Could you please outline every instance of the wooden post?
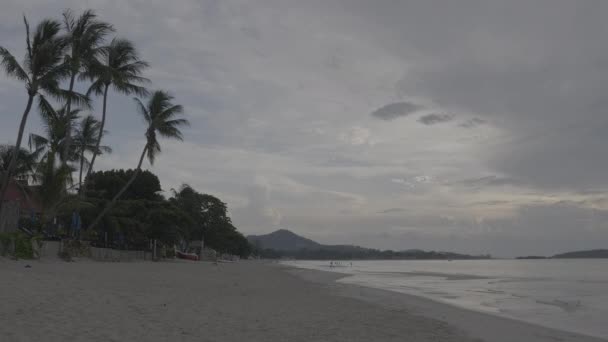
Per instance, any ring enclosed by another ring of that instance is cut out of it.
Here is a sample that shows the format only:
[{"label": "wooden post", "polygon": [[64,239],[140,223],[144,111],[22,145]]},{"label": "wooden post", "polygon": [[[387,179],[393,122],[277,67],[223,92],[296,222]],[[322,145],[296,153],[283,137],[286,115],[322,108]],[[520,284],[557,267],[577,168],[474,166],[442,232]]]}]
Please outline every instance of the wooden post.
[{"label": "wooden post", "polygon": [[204,243],[204,237],[202,234],[201,239],[201,248],[200,252],[199,261],[202,261],[203,259]]},{"label": "wooden post", "polygon": [[155,238],[153,241],[153,260],[156,260],[156,256],[157,242]]}]

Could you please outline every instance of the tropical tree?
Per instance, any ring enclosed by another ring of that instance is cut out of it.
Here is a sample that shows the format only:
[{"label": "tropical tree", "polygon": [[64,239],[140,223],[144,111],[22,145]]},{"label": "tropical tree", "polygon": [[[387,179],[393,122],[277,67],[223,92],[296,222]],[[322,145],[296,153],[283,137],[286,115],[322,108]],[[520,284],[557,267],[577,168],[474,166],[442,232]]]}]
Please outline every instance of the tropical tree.
[{"label": "tropical tree", "polygon": [[62,204],[66,204],[69,201],[75,200],[67,191],[68,186],[72,185],[72,173],[74,170],[71,166],[63,163],[58,163],[56,159],[57,155],[48,153],[38,163],[35,176],[38,196],[43,208],[43,221],[48,222],[56,215]]},{"label": "tropical tree", "polygon": [[187,251],[191,240],[200,239],[202,244],[204,242],[203,229],[204,229],[205,221],[203,209],[203,194],[201,194],[187,184],[182,184],[178,191],[172,189],[173,193],[173,197],[169,199],[170,202],[184,213],[190,217],[191,224],[182,228],[182,230],[185,241],[185,248]]},{"label": "tropical tree", "polygon": [[[126,184],[136,171],[132,169],[125,170],[121,169],[117,170],[112,170],[92,172],[89,179],[85,181],[87,187],[86,189],[87,197],[108,201],[112,199]],[[135,180],[121,196],[121,200],[135,200],[140,199],[152,201],[157,201],[162,200],[162,196],[158,193],[162,190],[159,178],[150,171],[146,170],[139,172]]]},{"label": "tropical tree", "polygon": [[79,188],[79,192],[84,193],[80,190],[83,186],[83,171],[88,164],[90,168],[90,163],[86,158],[86,154],[90,152],[94,156],[103,153],[111,153],[111,148],[107,146],[100,146],[98,143],[98,137],[102,136],[103,132],[101,127],[101,123],[92,115],[88,115],[82,119],[79,125],[75,130],[74,138],[74,144],[75,152],[78,156],[79,160],[79,180],[78,184]]},{"label": "tropical tree", "polygon": [[[35,153],[32,153],[26,149],[20,148],[18,153],[16,164],[12,174],[12,178],[22,181],[27,183],[32,176],[35,170],[37,162],[37,157]],[[12,158],[14,151],[14,146],[10,145],[0,145],[0,175],[4,176]]]},{"label": "tropical tree", "polygon": [[180,232],[182,236],[186,239],[186,250],[190,241],[200,239],[204,245],[223,253],[228,253],[243,256],[248,256],[252,250],[247,240],[234,226],[227,212],[227,205],[220,199],[212,195],[200,193],[187,184],[183,184],[178,191],[173,190],[174,196],[168,201],[190,218],[182,224]]},{"label": "tropical tree", "polygon": [[[44,208],[51,218],[53,216],[57,207],[67,196],[67,186],[72,183],[72,172],[75,170],[67,164],[67,161],[75,161],[79,158],[74,148],[71,148],[71,152],[66,156],[62,152],[66,143],[68,131],[67,127],[73,128],[76,126],[80,109],[73,109],[70,114],[66,114],[66,106],[56,111],[51,105],[41,105],[40,112],[44,135],[30,134],[29,143],[30,150],[39,160],[34,175],[34,180],[38,187],[38,191]],[[67,159],[64,163],[65,156]]]},{"label": "tropical tree", "polygon": [[68,156],[62,153],[66,144],[68,132],[68,127],[71,129],[75,127],[79,117],[80,109],[72,110],[70,114],[66,114],[66,107],[56,110],[51,106],[41,106],[40,111],[41,118],[44,131],[44,135],[30,134],[29,143],[30,150],[38,157],[45,160],[59,161],[63,163],[65,157],[67,157],[66,161],[77,161],[77,155],[73,146]]},{"label": "tropical tree", "polygon": [[[97,155],[96,151],[100,151],[100,147],[102,136],[106,121],[107,103],[108,92],[111,86],[117,92],[127,95],[135,94],[139,96],[148,96],[147,89],[137,84],[148,83],[148,79],[141,77],[142,72],[148,65],[148,63],[140,59],[134,45],[128,40],[124,39],[114,38],[109,45],[100,50],[100,60],[94,60],[86,74],[93,82],[86,95],[94,94],[103,96],[102,115],[100,128],[97,139],[96,145],[88,169],[85,179],[85,184],[92,171]],[[80,188],[81,190],[86,188],[86,184]]]},{"label": "tropical tree", "polygon": [[[101,55],[102,45],[106,35],[113,31],[113,27],[109,24],[97,19],[97,16],[93,10],[86,10],[81,15],[76,18],[70,9],[63,12],[63,22],[66,33],[65,38],[67,45],[66,53],[64,57],[66,65],[69,70],[69,85],[68,92],[71,96],[67,98],[66,107],[66,113],[70,113],[72,102],[80,97],[74,93],[74,85],[77,77],[87,79],[86,72],[94,62]],[[67,129],[66,142],[62,152],[65,156],[69,153],[71,146],[71,130],[69,126]],[[62,162],[67,163],[68,158],[64,157]]]},{"label": "tropical tree", "polygon": [[158,90],[154,92],[145,106],[139,99],[134,98],[139,112],[147,124],[147,128],[145,133],[146,143],[139,159],[136,171],[125,185],[112,199],[103,210],[91,224],[89,228],[94,228],[114,204],[133,182],[141,170],[141,166],[145,157],[153,164],[157,155],[161,150],[157,135],[167,138],[183,140],[183,136],[179,128],[190,124],[187,120],[179,117],[183,112],[183,107],[172,103],[173,97],[165,91]]},{"label": "tropical tree", "polygon": [[[72,174],[76,169],[66,162],[77,162],[83,158],[83,153],[90,153],[90,149],[94,148],[94,140],[97,135],[95,130],[96,122],[91,116],[87,116],[79,123],[79,117],[80,109],[73,109],[70,114],[66,114],[66,106],[56,111],[51,105],[39,107],[44,131],[44,135],[30,134],[29,145],[33,155],[39,159],[33,177],[34,182],[37,186],[37,192],[43,208],[43,221],[47,222],[62,212],[71,212],[87,205],[79,200],[78,197],[69,191],[74,185]],[[75,139],[76,144],[72,145],[67,156],[62,153],[67,140],[68,127],[76,132]]]},{"label": "tropical tree", "polygon": [[[34,99],[41,91],[58,98],[63,95],[58,83],[67,75],[67,69],[63,63],[63,52],[66,45],[64,41],[59,35],[61,24],[51,19],[44,19],[38,24],[32,37],[30,34],[30,28],[27,20],[24,16],[24,22],[26,30],[26,52],[24,60],[20,65],[16,58],[6,49],[0,46],[0,62],[6,74],[24,83],[28,96],[26,107],[22,115],[13,152],[5,170],[0,191],[0,197],[2,199],[17,164],[17,160],[19,156],[24,132],[27,121]],[[42,96],[40,102],[46,102]]]}]

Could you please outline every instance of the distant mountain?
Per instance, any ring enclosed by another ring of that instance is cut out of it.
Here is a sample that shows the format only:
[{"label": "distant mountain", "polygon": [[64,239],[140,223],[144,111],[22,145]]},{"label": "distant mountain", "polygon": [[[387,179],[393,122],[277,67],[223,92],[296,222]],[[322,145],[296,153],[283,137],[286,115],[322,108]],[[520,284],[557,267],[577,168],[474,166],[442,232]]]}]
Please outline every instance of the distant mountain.
[{"label": "distant mountain", "polygon": [[608,249],[597,249],[595,250],[577,251],[564,253],[553,256],[553,258],[608,258]]},{"label": "distant mountain", "polygon": [[303,249],[317,250],[321,248],[322,245],[312,240],[300,236],[288,230],[281,229],[269,234],[263,235],[249,235],[247,238],[253,245],[263,249],[270,249],[278,251],[295,251]]},{"label": "distant mountain", "polygon": [[444,260],[455,259],[483,259],[492,258],[489,256],[475,256],[446,252],[425,251],[412,249],[403,251],[383,251],[351,245],[324,245],[298,235],[285,229],[281,229],[272,233],[264,235],[251,235],[246,238],[256,247],[258,255],[265,258],[280,258],[284,257],[297,259],[322,260],[375,259],[440,259]]},{"label": "distant mountain", "polygon": [[537,256],[531,255],[533,256],[524,256],[516,257],[516,259],[547,259],[547,257],[543,256]]}]

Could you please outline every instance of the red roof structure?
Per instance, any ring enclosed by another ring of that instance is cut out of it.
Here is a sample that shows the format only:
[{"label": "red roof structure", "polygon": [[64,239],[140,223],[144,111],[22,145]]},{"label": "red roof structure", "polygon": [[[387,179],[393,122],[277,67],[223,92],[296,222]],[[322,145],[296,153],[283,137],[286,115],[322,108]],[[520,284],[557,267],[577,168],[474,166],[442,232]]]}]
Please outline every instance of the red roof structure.
[{"label": "red roof structure", "polygon": [[38,213],[42,213],[42,206],[37,198],[36,192],[34,188],[26,184],[22,184],[17,181],[12,180],[9,184],[4,196],[3,201],[8,201],[12,202],[15,201],[19,202],[22,214]]}]

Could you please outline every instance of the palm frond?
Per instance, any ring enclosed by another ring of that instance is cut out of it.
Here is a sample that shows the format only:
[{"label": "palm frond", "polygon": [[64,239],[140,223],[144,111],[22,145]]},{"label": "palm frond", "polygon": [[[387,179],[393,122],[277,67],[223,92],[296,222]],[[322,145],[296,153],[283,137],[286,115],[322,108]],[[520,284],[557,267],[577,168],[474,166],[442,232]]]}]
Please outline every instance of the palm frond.
[{"label": "palm frond", "polygon": [[29,78],[26,72],[22,67],[17,61],[15,57],[6,49],[0,46],[0,59],[1,57],[0,65],[2,65],[6,74],[17,79],[21,81],[28,81],[29,83]]},{"label": "palm frond", "polygon": [[101,145],[97,149],[97,138],[102,125],[93,115],[88,115],[82,119],[79,125],[75,129],[73,139],[74,145],[77,151],[75,152],[79,155],[86,153],[93,153],[97,154],[110,153],[113,151],[110,147]]},{"label": "palm frond", "polygon": [[49,95],[51,95],[57,100],[61,101],[65,101],[70,100],[72,104],[88,109],[92,108],[92,102],[90,98],[86,94],[82,94],[74,91],[71,92],[67,90],[59,88],[56,88],[49,91]]},{"label": "palm frond", "polygon": [[180,105],[174,105],[165,109],[161,112],[159,113],[158,118],[162,119],[163,120],[168,120],[177,115],[183,113],[183,107]]},{"label": "palm frond", "polygon": [[179,129],[174,127],[166,126],[160,126],[162,127],[158,127],[157,131],[158,131],[160,135],[166,138],[170,138],[178,140],[183,141],[183,135]]},{"label": "palm frond", "polygon": [[57,37],[60,31],[61,27],[60,23],[52,19],[43,19],[37,26],[34,34],[32,40],[32,49],[35,55],[36,50],[41,48],[45,44],[52,41],[53,42]]},{"label": "palm frond", "polygon": [[71,9],[67,9],[62,13],[63,19],[64,28],[67,32],[71,32],[74,28],[75,24],[75,19],[73,13]]},{"label": "palm frond", "polygon": [[148,110],[144,104],[142,103],[140,99],[136,98],[134,98],[138,111],[142,116],[146,122],[151,122],[151,118]]},{"label": "palm frond", "polygon": [[32,60],[33,56],[30,37],[30,28],[29,23],[25,15],[24,14],[23,19],[26,31],[26,45],[27,51],[26,60]]},{"label": "palm frond", "polygon": [[109,45],[97,48],[96,54],[101,58],[92,58],[87,69],[87,74],[82,76],[99,82],[92,90],[99,94],[101,88],[99,84],[107,85],[112,84],[115,90],[126,95],[135,94],[139,96],[147,96],[147,90],[141,84],[149,83],[148,79],[141,76],[142,72],[149,64],[139,58],[137,51],[131,41],[119,38],[114,38]]},{"label": "palm frond", "polygon": [[102,54],[100,47],[104,40],[107,34],[114,31],[113,26],[97,19],[97,16],[94,11],[89,9],[84,11],[81,15],[76,18],[70,10],[66,10],[63,15],[64,19],[64,28],[67,33],[66,38],[70,47],[70,52],[66,56],[66,60],[71,66],[73,72],[79,72],[83,67],[87,67],[89,62]]},{"label": "palm frond", "polygon": [[59,116],[53,107],[44,95],[40,95],[38,98],[38,104],[39,112],[41,116],[43,123],[46,124],[53,121],[54,120]]},{"label": "palm frond", "polygon": [[32,133],[30,133],[28,144],[31,152],[35,154],[40,154],[45,148],[48,145],[49,141],[45,137]]},{"label": "palm frond", "polygon": [[[124,94],[129,95],[133,94],[144,97],[149,95],[149,91],[144,87],[136,85],[132,83],[122,82],[113,82],[113,88],[117,91]],[[143,83],[145,79],[139,78],[138,82]]]},{"label": "palm frond", "polygon": [[100,78],[93,81],[90,86],[86,93],[86,95],[90,98],[91,94],[98,95],[102,95],[105,89],[106,85],[104,79]]}]

